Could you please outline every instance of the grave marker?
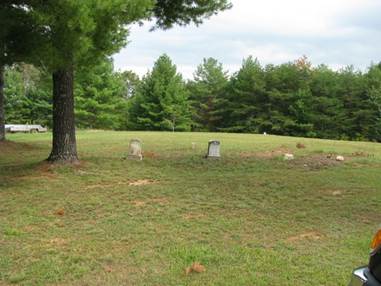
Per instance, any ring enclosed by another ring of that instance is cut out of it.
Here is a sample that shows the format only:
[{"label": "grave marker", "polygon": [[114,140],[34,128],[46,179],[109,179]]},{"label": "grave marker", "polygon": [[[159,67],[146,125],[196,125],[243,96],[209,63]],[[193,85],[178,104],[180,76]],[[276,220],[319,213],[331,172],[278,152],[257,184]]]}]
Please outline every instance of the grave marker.
[{"label": "grave marker", "polygon": [[141,160],[143,159],[142,152],[142,142],[138,139],[132,139],[130,142],[129,146],[129,150],[128,157],[130,159]]},{"label": "grave marker", "polygon": [[220,141],[214,140],[210,140],[208,144],[208,152],[206,156],[208,158],[220,158],[220,145],[221,145]]}]

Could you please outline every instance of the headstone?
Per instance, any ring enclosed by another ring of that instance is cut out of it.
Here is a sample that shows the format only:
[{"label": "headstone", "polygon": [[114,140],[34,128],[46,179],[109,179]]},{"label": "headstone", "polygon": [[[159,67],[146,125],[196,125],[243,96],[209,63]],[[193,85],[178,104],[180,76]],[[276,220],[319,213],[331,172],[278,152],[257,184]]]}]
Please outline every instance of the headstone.
[{"label": "headstone", "polygon": [[129,150],[128,157],[130,159],[134,159],[141,160],[143,159],[142,152],[142,144],[140,140],[138,139],[132,139],[130,142],[129,146]]},{"label": "headstone", "polygon": [[285,155],[284,153],[284,160],[291,161],[289,160],[294,160],[295,158],[293,154],[286,153]]},{"label": "headstone", "polygon": [[192,142],[192,148],[193,150],[196,149],[196,143],[194,142]]},{"label": "headstone", "polygon": [[220,158],[220,145],[221,145],[220,141],[214,140],[210,140],[208,144],[208,152],[206,157],[209,158]]},{"label": "headstone", "polygon": [[345,158],[344,157],[339,155],[339,156],[336,157],[336,161],[343,162],[345,161]]}]

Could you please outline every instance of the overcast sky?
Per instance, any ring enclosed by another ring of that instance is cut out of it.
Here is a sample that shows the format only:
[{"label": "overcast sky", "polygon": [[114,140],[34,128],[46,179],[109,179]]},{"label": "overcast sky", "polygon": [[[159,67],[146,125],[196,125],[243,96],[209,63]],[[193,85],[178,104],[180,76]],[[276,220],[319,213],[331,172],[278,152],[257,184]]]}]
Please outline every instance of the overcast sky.
[{"label": "overcast sky", "polygon": [[159,31],[149,32],[150,25],[132,27],[128,46],[114,57],[116,70],[131,70],[143,76],[152,67],[154,62],[161,54],[165,53],[169,55],[185,78],[191,78],[195,69],[205,57],[213,57],[219,60],[230,73],[234,72],[239,69],[242,59],[251,55],[259,59],[262,64],[277,64],[295,60],[305,54],[314,65],[325,63],[335,69],[348,65],[353,65],[357,68],[364,69],[372,62],[381,62],[381,0],[232,0],[234,7],[230,10],[219,14],[206,21],[202,26],[177,27],[167,31]]}]

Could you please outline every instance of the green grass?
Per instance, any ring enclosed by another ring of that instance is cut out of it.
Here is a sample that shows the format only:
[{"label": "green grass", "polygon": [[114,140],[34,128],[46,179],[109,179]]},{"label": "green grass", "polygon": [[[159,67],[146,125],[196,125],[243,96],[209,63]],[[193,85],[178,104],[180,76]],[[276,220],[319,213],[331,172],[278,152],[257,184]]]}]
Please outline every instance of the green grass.
[{"label": "green grass", "polygon": [[[158,133],[82,131],[77,134],[81,164],[77,166],[51,166],[42,162],[49,155],[51,134],[15,134],[8,137],[11,142],[0,145],[0,285],[16,284],[25,285],[323,285],[347,285],[352,268],[367,263],[370,239],[381,222],[381,144],[371,143],[318,140],[271,136],[197,133]],[[130,138],[140,138],[144,143],[145,158],[142,162],[124,160]],[[222,141],[220,161],[203,159],[209,139],[218,139]],[[197,261],[206,267],[205,273],[185,275],[185,268]],[[288,150],[296,154],[296,161],[282,161],[279,154]],[[330,153],[344,155],[347,160],[342,164],[325,158]],[[135,186],[129,184],[141,180],[150,180],[151,184]],[[305,144],[307,149],[296,149],[297,142]],[[196,142],[196,148],[192,150],[192,142]]]}]

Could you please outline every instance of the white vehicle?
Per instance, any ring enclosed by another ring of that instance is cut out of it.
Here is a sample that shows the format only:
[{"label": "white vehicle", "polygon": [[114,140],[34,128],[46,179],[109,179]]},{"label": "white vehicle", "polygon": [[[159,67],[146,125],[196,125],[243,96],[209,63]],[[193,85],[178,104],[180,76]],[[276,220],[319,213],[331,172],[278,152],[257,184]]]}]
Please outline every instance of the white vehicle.
[{"label": "white vehicle", "polygon": [[26,133],[43,132],[47,132],[47,128],[44,127],[40,125],[24,125],[16,124],[14,125],[5,125],[5,130],[8,132],[12,133],[21,132]]}]

